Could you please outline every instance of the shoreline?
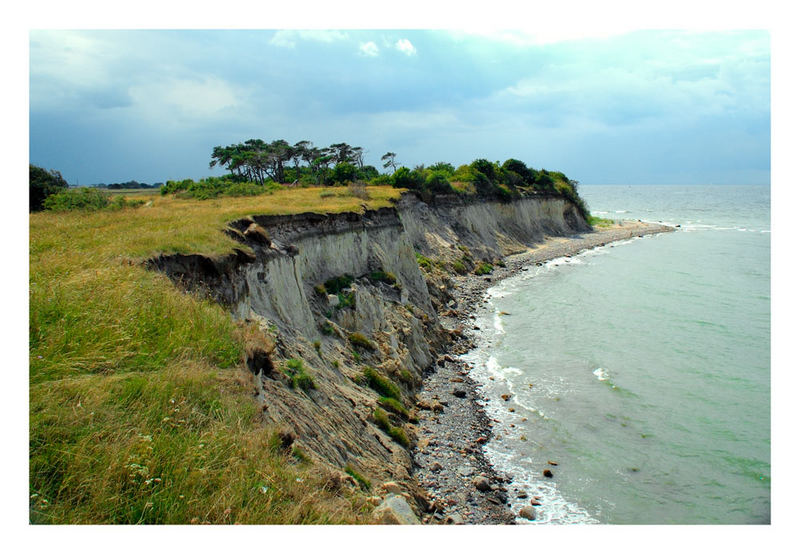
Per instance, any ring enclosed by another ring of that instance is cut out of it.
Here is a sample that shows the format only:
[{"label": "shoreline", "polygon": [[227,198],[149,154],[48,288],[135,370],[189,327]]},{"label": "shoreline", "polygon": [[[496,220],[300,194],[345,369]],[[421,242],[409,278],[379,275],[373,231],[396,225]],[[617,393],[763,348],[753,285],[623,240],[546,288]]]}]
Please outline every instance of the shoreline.
[{"label": "shoreline", "polygon": [[[481,403],[485,401],[479,383],[470,376],[471,364],[457,357],[476,348],[475,332],[479,330],[474,323],[476,309],[483,304],[486,289],[524,270],[529,266],[557,258],[569,256],[611,243],[648,235],[674,231],[676,227],[638,221],[623,221],[608,228],[564,237],[549,237],[532,249],[504,257],[505,267],[496,267],[491,274],[482,276],[472,274],[454,277],[456,305],[439,314],[441,323],[455,337],[447,352],[440,355],[432,372],[426,376],[418,396],[419,420],[419,441],[413,452],[415,478],[428,493],[436,509],[432,515],[426,516],[424,523],[479,524],[515,524],[520,515],[511,511],[512,500],[528,499],[526,493],[512,486],[514,476],[501,473],[494,468],[485,453],[483,446],[493,439],[493,422],[484,411]],[[535,516],[536,498],[530,498],[533,503],[529,515]]]}]

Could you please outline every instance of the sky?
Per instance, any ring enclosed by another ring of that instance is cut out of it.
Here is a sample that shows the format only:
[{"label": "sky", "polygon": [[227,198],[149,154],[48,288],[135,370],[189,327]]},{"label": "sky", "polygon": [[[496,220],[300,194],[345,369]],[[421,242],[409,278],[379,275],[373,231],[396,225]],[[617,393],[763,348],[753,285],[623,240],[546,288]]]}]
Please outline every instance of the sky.
[{"label": "sky", "polygon": [[388,151],[396,152],[398,163],[411,167],[445,161],[458,165],[483,157],[497,162],[516,157],[533,167],[559,170],[584,184],[770,184],[770,34],[766,31],[632,30],[583,32],[439,30],[249,30],[31,30],[29,36],[29,163],[59,170],[72,185],[135,180],[149,183],[222,174],[208,168],[212,147],[257,139],[310,140],[318,148],[342,141],[366,149],[365,161],[382,170],[380,157]]}]

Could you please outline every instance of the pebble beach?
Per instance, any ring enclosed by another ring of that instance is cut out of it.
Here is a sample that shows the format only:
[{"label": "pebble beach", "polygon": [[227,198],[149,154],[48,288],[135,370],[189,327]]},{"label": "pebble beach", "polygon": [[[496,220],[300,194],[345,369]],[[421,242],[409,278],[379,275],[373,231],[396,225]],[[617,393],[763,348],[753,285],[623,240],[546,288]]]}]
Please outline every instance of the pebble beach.
[{"label": "pebble beach", "polygon": [[[482,409],[483,394],[477,383],[470,377],[471,366],[459,357],[474,348],[474,338],[481,331],[474,323],[474,309],[483,303],[485,290],[498,282],[530,267],[557,258],[575,255],[583,251],[630,238],[672,231],[674,227],[638,221],[623,221],[606,228],[567,237],[551,237],[527,251],[505,257],[505,267],[496,267],[490,275],[479,276],[471,274],[454,277],[455,287],[452,291],[457,302],[438,315],[444,327],[454,332],[456,338],[438,359],[434,370],[428,375],[418,396],[419,420],[419,440],[414,453],[415,475],[421,486],[426,489],[437,508],[433,514],[426,516],[425,523],[466,524],[509,524],[534,520],[542,499],[513,487],[514,476],[496,472],[484,455],[484,446],[492,440],[494,427],[499,423],[489,418]],[[515,513],[511,511],[512,499],[518,506],[521,499],[526,506]],[[554,465],[541,468],[543,473],[557,474],[558,468]]]}]

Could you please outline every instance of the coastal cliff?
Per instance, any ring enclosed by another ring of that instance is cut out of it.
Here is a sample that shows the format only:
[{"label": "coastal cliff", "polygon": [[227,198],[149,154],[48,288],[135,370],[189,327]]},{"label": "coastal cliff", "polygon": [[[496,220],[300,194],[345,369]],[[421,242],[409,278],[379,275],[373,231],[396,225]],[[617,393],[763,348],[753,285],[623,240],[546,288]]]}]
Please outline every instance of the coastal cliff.
[{"label": "coastal cliff", "polygon": [[257,330],[247,346],[247,363],[265,422],[280,426],[287,441],[306,455],[334,469],[380,482],[397,481],[422,511],[428,507],[428,497],[412,477],[413,461],[408,449],[416,445],[419,410],[417,395],[426,373],[453,338],[461,336],[461,329],[446,330],[436,313],[452,304],[454,282],[449,275],[499,262],[506,255],[523,252],[549,236],[562,236],[591,230],[572,203],[560,197],[529,197],[510,202],[469,202],[444,198],[431,205],[408,193],[393,207],[356,213],[253,216],[231,222],[227,232],[242,243],[242,248],[219,258],[179,254],[159,256],[146,262],[149,267],[166,273],[184,289],[205,292],[228,308],[234,318],[250,323]]}]

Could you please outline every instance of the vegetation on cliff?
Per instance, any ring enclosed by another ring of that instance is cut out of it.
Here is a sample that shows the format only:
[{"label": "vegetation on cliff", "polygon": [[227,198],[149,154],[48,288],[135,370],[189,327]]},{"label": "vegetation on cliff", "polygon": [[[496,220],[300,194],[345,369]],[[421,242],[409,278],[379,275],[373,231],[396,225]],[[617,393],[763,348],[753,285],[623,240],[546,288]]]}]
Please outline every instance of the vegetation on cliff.
[{"label": "vegetation on cliff", "polygon": [[[31,213],[30,217],[30,398],[30,520],[48,523],[205,523],[345,523],[362,521],[363,500],[337,488],[336,480],[273,444],[277,429],[265,427],[259,420],[244,363],[244,331],[221,306],[200,296],[179,291],[165,275],[145,269],[139,262],[163,252],[222,254],[243,246],[221,232],[230,221],[252,213],[275,214],[313,211],[334,212],[362,210],[363,199],[352,197],[319,198],[319,189],[278,190],[271,196],[205,201],[153,196],[153,205],[136,209]],[[369,208],[387,207],[400,191],[384,187],[370,190]]]}]

